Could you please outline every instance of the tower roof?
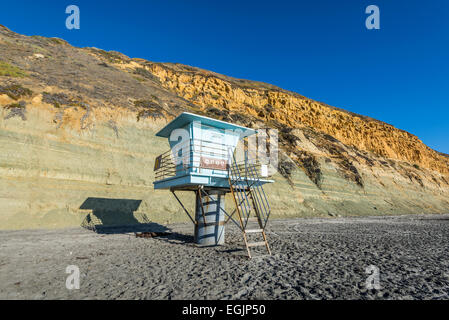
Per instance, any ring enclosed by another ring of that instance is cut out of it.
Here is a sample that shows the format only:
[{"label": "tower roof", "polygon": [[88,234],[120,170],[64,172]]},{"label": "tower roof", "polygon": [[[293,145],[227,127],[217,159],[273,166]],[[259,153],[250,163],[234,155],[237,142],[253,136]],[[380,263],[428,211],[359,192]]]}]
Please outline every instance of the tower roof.
[{"label": "tower roof", "polygon": [[171,133],[174,129],[181,128],[190,123],[196,121],[201,122],[201,124],[220,129],[230,130],[234,130],[239,129],[246,135],[251,135],[257,132],[253,129],[252,129],[237,125],[227,122],[203,116],[202,116],[187,112],[184,112],[169,123],[156,134],[156,136],[163,137],[169,137]]}]

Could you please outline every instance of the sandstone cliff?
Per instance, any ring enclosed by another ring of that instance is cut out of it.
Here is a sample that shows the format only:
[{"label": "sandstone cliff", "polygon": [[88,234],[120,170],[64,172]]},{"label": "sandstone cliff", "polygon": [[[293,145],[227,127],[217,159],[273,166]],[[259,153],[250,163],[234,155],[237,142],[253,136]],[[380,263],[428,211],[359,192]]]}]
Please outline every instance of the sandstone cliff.
[{"label": "sandstone cliff", "polygon": [[[0,209],[0,228],[58,227],[91,224],[127,224],[152,221],[164,223],[186,220],[183,213],[167,192],[152,190],[154,157],[168,149],[168,143],[153,136],[164,124],[182,111],[194,112],[256,128],[271,127],[278,128],[281,148],[279,172],[275,177],[276,183],[267,187],[274,217],[291,216],[323,216],[376,214],[435,213],[447,212],[449,208],[449,158],[427,147],[415,136],[385,123],[324,104],[268,84],[232,78],[185,65],[152,62],[94,48],[76,48],[61,39],[19,35],[0,25]],[[95,199],[98,207],[85,205]],[[111,200],[109,207],[105,199]],[[190,194],[183,197],[188,201]]]}]

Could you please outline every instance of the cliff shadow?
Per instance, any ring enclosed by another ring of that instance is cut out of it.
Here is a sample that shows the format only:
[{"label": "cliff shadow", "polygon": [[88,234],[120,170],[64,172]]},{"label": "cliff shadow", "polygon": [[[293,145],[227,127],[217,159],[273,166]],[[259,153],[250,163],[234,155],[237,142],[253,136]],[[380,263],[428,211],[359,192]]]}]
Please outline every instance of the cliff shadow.
[{"label": "cliff shadow", "polygon": [[170,230],[167,227],[150,221],[145,214],[139,214],[140,219],[137,219],[135,213],[138,209],[142,201],[143,200],[129,199],[116,199],[89,197],[84,201],[80,207],[80,209],[87,210],[92,210],[92,212],[87,214],[81,225],[82,227],[102,234],[106,234],[148,232],[165,232]]}]

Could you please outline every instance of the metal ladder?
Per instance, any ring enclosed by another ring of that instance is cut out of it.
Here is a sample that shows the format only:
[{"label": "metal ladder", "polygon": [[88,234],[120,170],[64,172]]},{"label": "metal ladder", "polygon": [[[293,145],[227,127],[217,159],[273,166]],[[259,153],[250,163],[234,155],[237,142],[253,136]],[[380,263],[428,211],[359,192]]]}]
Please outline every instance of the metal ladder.
[{"label": "metal ladder", "polygon": [[[245,151],[245,160],[243,164],[238,164],[233,153],[229,155],[230,160],[228,170],[228,176],[231,193],[233,197],[240,223],[245,245],[250,259],[251,259],[251,252],[249,248],[261,246],[265,246],[269,256],[271,252],[266,235],[265,230],[271,211],[266,195],[261,184],[257,169],[255,164],[248,161],[247,153]],[[262,235],[264,241],[252,242],[248,242],[248,234],[258,234]],[[256,221],[259,227],[253,228],[249,227],[247,223],[252,221]]]}]

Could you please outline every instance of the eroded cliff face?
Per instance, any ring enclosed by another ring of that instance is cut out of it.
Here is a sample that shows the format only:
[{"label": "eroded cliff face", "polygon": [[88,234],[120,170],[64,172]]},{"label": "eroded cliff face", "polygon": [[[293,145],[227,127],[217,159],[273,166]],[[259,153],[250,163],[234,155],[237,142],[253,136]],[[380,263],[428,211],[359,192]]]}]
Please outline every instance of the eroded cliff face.
[{"label": "eroded cliff face", "polygon": [[[332,107],[264,83],[236,79],[184,65],[155,63],[141,59],[131,59],[117,52],[108,52],[94,48],[76,48],[60,39],[20,35],[0,26],[0,209],[0,229],[65,227],[98,224],[129,224],[149,222],[167,223],[187,220],[182,210],[167,191],[154,191],[152,184],[154,178],[153,167],[155,157],[168,149],[168,143],[153,134],[182,111],[193,112],[255,128],[269,127],[279,129],[280,160],[275,183],[266,187],[274,217],[398,214],[417,213],[441,213],[449,211],[449,158],[427,147],[416,137],[382,122]],[[193,196],[185,194],[182,199],[193,209]]]},{"label": "eroded cliff face", "polygon": [[443,173],[449,173],[449,164],[446,158],[425,145],[414,135],[377,120],[347,112],[301,96],[297,94],[255,82],[239,81],[235,79],[228,79],[217,76],[210,72],[178,65],[160,64],[150,63],[147,68],[158,77],[164,87],[169,89],[186,99],[199,106],[206,111],[211,107],[219,108],[244,115],[249,115],[266,123],[279,123],[291,128],[309,127],[333,137],[348,145],[353,146],[363,151],[371,152],[382,157],[406,161]]}]

